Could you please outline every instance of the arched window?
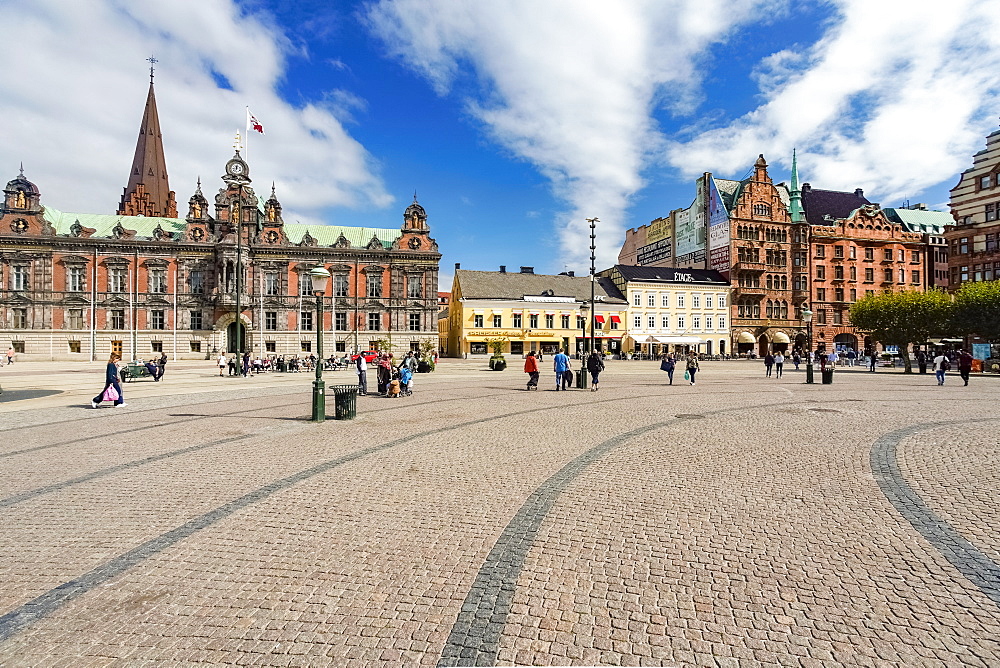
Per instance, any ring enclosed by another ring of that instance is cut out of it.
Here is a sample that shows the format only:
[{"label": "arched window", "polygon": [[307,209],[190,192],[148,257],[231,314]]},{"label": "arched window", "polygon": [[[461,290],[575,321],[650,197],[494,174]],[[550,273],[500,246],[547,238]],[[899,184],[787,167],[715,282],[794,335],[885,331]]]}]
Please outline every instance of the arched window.
[{"label": "arched window", "polygon": [[787,276],[782,274],[781,279],[781,288],[782,290],[786,290],[788,289]]},{"label": "arched window", "polygon": [[781,310],[780,319],[788,319],[788,307],[787,302],[782,301],[781,304]]},{"label": "arched window", "polygon": [[765,216],[769,217],[771,214],[771,207],[766,204],[759,203],[753,205],[753,214],[757,216]]}]

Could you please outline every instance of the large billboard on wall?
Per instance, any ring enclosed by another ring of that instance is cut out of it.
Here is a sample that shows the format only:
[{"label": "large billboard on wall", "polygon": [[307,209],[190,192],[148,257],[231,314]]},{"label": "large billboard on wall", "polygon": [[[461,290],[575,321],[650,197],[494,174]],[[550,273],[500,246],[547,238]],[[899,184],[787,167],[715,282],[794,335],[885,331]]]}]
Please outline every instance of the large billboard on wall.
[{"label": "large billboard on wall", "polygon": [[636,263],[641,266],[645,266],[657,264],[665,264],[669,265],[672,255],[673,220],[669,217],[653,219],[646,229],[646,245],[637,249]]},{"label": "large billboard on wall", "polygon": [[676,211],[674,216],[675,246],[675,257],[679,258],[697,253],[705,250],[705,231],[703,215],[698,215],[696,210],[698,202],[697,200],[690,208]]},{"label": "large billboard on wall", "polygon": [[713,178],[708,175],[708,243],[709,269],[720,271],[728,277],[728,273],[731,267],[730,246],[730,225],[728,213]]}]

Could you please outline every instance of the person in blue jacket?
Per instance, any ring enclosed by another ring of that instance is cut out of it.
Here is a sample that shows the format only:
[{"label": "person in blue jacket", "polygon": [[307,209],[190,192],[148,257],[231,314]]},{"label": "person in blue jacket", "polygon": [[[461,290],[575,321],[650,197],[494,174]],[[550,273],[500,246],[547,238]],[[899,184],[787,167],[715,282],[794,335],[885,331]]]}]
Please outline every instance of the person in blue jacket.
[{"label": "person in blue jacket", "polygon": [[559,349],[553,359],[554,370],[556,375],[556,390],[564,389],[568,389],[567,385],[569,384],[564,375],[570,368],[570,362],[568,356]]},{"label": "person in blue jacket", "polygon": [[122,389],[119,380],[119,373],[117,363],[121,358],[117,353],[112,353],[109,359],[106,369],[106,380],[104,388],[91,402],[91,406],[96,409],[104,400],[104,394],[108,388],[113,386],[118,395],[118,399],[114,401],[114,407],[124,407],[127,405],[124,401]]}]

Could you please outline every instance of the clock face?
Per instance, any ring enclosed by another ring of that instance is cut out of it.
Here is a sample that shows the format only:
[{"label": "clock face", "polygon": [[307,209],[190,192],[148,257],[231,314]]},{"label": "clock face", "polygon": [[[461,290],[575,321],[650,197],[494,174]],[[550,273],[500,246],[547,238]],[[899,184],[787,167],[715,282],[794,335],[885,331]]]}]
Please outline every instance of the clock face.
[{"label": "clock face", "polygon": [[420,239],[416,237],[412,237],[409,242],[408,247],[415,250],[421,248],[421,243]]},{"label": "clock face", "polygon": [[266,239],[268,242],[273,244],[278,242],[279,238],[279,234],[275,231],[270,231],[266,233]]},{"label": "clock face", "polygon": [[204,231],[200,228],[195,228],[191,234],[193,241],[201,241],[204,237]]},{"label": "clock face", "polygon": [[244,170],[244,165],[240,162],[234,160],[229,163],[227,170],[230,174],[234,175],[238,175],[243,174]]}]

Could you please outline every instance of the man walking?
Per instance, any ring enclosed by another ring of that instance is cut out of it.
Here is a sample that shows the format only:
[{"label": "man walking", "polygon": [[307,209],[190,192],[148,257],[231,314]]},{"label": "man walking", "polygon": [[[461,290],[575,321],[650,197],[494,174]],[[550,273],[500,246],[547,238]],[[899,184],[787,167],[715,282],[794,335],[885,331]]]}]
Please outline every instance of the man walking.
[{"label": "man walking", "polygon": [[942,350],[933,360],[933,367],[937,379],[937,383],[940,387],[945,384],[946,371],[950,369],[950,362]]},{"label": "man walking", "polygon": [[957,364],[959,373],[964,382],[964,386],[968,386],[969,382],[969,379],[972,368],[973,356],[966,350],[962,350],[959,355]]},{"label": "man walking", "polygon": [[355,361],[356,371],[358,375],[358,395],[367,395],[367,364],[364,355],[359,354]]},{"label": "man walking", "polygon": [[781,378],[783,373],[783,366],[785,358],[782,352],[778,351],[774,356],[775,374],[777,378]]},{"label": "man walking", "polygon": [[567,383],[564,373],[570,369],[570,362],[568,356],[563,353],[562,349],[559,349],[553,358],[553,366],[556,376],[556,390],[568,390]]}]

